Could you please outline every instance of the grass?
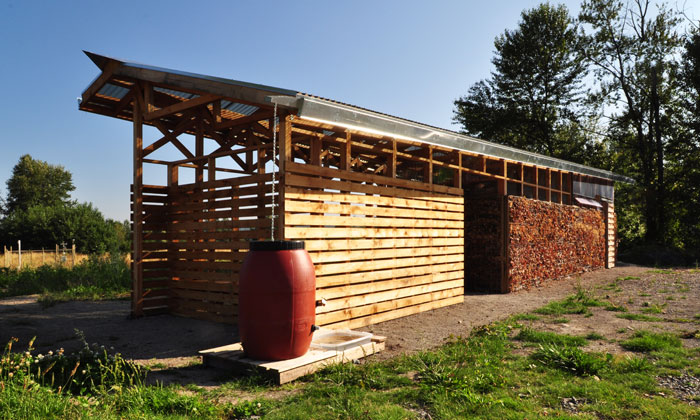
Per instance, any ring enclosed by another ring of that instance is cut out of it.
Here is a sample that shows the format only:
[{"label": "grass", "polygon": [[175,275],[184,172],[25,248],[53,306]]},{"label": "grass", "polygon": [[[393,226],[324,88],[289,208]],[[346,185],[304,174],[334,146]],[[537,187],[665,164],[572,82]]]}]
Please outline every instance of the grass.
[{"label": "grass", "polygon": [[51,306],[59,302],[74,300],[90,300],[123,298],[128,297],[130,290],[130,270],[128,265],[122,257],[116,256],[108,257],[92,256],[71,268],[58,266],[46,265],[37,268],[7,269],[0,271],[0,297],[39,294],[39,301],[44,307]]},{"label": "grass", "polygon": [[549,303],[543,307],[537,309],[533,312],[544,315],[554,315],[558,316],[566,314],[579,314],[588,315],[591,313],[589,309],[591,307],[597,307],[606,306],[606,304],[599,300],[594,298],[587,292],[579,287],[576,293],[561,301],[554,301]]},{"label": "grass", "polygon": [[648,352],[666,350],[670,348],[680,348],[682,345],[680,338],[674,335],[667,333],[655,333],[643,330],[641,330],[636,332],[631,338],[621,343],[621,345],[624,349],[637,352]]},{"label": "grass", "polygon": [[616,315],[618,318],[637,321],[650,322],[661,322],[666,321],[662,318],[642,314],[630,313],[622,313]]},{"label": "grass", "polygon": [[[368,361],[361,364],[332,365],[293,384],[284,385],[282,389],[295,391],[278,398],[265,397],[274,388],[261,377],[236,377],[212,391],[193,386],[147,386],[140,382],[117,386],[94,387],[83,393],[58,392],[47,384],[36,383],[28,386],[17,375],[10,379],[5,372],[0,373],[0,418],[181,419],[193,418],[204,419],[364,419],[541,418],[545,413],[551,418],[572,418],[561,406],[562,399],[574,397],[585,402],[577,406],[580,418],[653,419],[698,417],[699,409],[669,396],[659,398],[655,376],[696,366],[699,354],[680,348],[673,336],[640,331],[624,343],[637,343],[634,351],[651,352],[640,356],[619,358],[585,350],[586,339],[540,331],[519,325],[514,318],[474,330],[469,337],[454,337],[437,349],[383,361]],[[539,345],[530,356],[514,354],[515,341],[525,341]],[[230,394],[242,391],[250,397],[231,403]],[[603,339],[591,333],[588,339]],[[28,358],[24,352],[13,353]]]},{"label": "grass", "polygon": [[[536,315],[527,313],[525,314],[518,314],[511,317],[512,321],[536,321],[540,319],[540,317]],[[700,314],[698,314],[698,318],[700,318]]]},{"label": "grass", "polygon": [[548,332],[537,331],[527,327],[524,327],[515,337],[515,339],[528,343],[549,344],[555,345],[576,347],[583,346],[587,344],[586,338]]},{"label": "grass", "polygon": [[655,304],[649,304],[645,302],[643,309],[642,307],[642,312],[645,313],[661,314],[665,312],[666,304],[661,305]]}]

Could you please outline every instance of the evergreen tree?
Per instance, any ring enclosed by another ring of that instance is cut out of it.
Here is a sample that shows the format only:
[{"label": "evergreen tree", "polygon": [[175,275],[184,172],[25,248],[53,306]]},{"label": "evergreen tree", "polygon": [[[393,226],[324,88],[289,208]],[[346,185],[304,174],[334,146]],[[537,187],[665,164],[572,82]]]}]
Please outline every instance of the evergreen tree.
[{"label": "evergreen tree", "polygon": [[586,158],[585,149],[590,140],[583,130],[585,119],[582,106],[582,79],[587,71],[577,48],[579,42],[575,26],[565,6],[545,3],[533,9],[524,11],[517,30],[507,30],[495,40],[496,55],[492,61],[495,68],[490,79],[481,81],[473,85],[466,95],[456,100],[453,120],[461,125],[464,132],[488,140],[523,149],[569,160],[581,162]]}]

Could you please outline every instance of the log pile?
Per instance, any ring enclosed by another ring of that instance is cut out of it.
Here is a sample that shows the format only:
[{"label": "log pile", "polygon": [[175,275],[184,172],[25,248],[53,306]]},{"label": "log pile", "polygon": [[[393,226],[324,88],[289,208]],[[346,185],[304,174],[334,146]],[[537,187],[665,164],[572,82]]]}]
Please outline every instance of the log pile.
[{"label": "log pile", "polygon": [[603,267],[605,263],[604,254],[606,237],[604,216],[601,211],[511,196],[508,201],[509,234],[508,238],[509,274],[509,290],[513,291],[542,284],[546,280]]}]

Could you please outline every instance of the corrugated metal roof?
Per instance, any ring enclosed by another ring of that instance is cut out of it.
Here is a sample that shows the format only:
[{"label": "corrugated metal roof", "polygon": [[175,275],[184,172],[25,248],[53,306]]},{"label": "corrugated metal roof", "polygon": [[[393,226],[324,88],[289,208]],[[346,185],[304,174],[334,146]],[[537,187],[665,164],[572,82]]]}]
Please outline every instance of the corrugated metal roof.
[{"label": "corrugated metal roof", "polygon": [[[156,67],[112,58],[85,51],[86,55],[102,70],[111,60],[120,63],[115,74],[186,89],[210,93],[254,103],[274,102],[286,107],[295,109],[299,117],[369,132],[376,132],[389,136],[436,145],[497,158],[518,161],[544,167],[563,170],[623,182],[634,182],[630,178],[607,171],[510,147],[469,136],[453,131],[397,117],[356,106],[292,90],[246,82]],[[243,115],[251,115],[260,108],[253,105],[231,102],[221,108]],[[107,84],[100,91],[111,92],[106,95],[121,99],[125,93],[117,86]],[[198,95],[163,88],[162,92],[189,99]]]}]

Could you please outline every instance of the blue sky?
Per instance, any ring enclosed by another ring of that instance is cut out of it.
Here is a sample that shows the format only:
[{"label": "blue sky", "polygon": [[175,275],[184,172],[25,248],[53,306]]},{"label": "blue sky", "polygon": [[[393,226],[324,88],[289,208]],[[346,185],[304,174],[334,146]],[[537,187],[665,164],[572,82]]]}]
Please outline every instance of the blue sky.
[{"label": "blue sky", "polygon": [[[0,0],[0,63],[2,131],[0,153],[0,194],[6,195],[5,181],[22,154],[63,166],[73,173],[76,200],[92,202],[107,217],[123,220],[128,218],[131,174],[131,125],[124,121],[79,111],[76,99],[99,72],[82,50],[157,66],[298,90],[437,126],[456,129],[451,123],[453,100],[465,93],[469,86],[490,74],[494,38],[508,28],[516,28],[522,9],[535,7],[539,2],[527,0],[470,1],[210,1],[123,1],[119,2]],[[578,13],[579,1],[565,1],[572,13]]]}]

